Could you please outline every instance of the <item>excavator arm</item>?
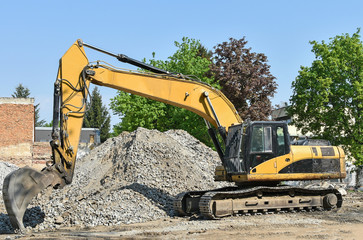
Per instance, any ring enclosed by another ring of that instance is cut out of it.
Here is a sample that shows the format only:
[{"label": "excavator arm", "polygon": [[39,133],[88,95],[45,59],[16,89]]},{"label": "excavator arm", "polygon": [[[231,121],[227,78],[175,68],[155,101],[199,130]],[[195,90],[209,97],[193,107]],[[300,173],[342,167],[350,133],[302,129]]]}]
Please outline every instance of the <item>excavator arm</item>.
[{"label": "excavator arm", "polygon": [[[24,228],[22,220],[27,207],[33,197],[45,188],[51,186],[58,188],[71,183],[73,177],[82,124],[86,109],[86,101],[89,94],[89,87],[90,83],[120,90],[129,93],[145,97],[192,111],[205,119],[213,141],[221,157],[221,149],[210,125],[216,126],[224,141],[228,127],[243,122],[232,104],[223,93],[207,84],[179,74],[173,74],[130,58],[124,55],[117,55],[87,44],[78,39],[68,50],[60,60],[58,74],[54,86],[54,99],[53,128],[51,145],[52,149],[52,161],[40,173],[30,168],[23,168],[11,173],[4,179],[3,196],[6,208],[13,226],[22,230]],[[123,62],[126,62],[151,72],[140,72],[121,70],[100,62],[90,64],[84,50],[85,46],[112,56]]]},{"label": "excavator arm", "polygon": [[[90,46],[78,40],[71,47],[60,60],[60,65],[58,73],[58,77],[55,84],[55,102],[53,122],[53,139],[51,143],[54,155],[55,163],[65,174],[64,178],[66,184],[71,182],[74,169],[77,150],[83,119],[86,109],[86,100],[90,83],[108,87],[155,100],[189,110],[201,116],[208,122],[217,128],[223,134],[223,130],[234,124],[237,124],[242,122],[232,103],[228,100],[222,92],[205,83],[198,81],[185,78],[183,75],[171,74],[165,71],[137,61],[137,66],[154,72],[142,72],[128,71],[115,68],[99,61],[93,64],[89,63],[85,54],[83,46]],[[132,65],[136,60],[130,60],[125,55],[121,55],[123,60],[128,59]],[[105,53],[105,51],[92,46],[92,49],[100,50]],[[113,55],[120,59],[119,55],[109,53],[109,55]],[[60,122],[60,129],[58,129],[58,118]]]}]

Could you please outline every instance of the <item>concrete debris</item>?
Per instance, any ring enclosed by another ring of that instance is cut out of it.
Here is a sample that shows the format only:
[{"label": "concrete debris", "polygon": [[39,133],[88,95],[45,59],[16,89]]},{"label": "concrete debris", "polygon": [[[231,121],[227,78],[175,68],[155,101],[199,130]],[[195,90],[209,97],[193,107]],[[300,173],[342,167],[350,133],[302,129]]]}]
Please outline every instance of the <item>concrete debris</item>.
[{"label": "concrete debris", "polygon": [[5,178],[9,173],[18,169],[18,167],[17,166],[6,162],[1,162],[0,160],[0,194],[2,197],[2,192],[3,182]]},{"label": "concrete debris", "polygon": [[[117,137],[111,138],[77,161],[74,179],[71,185],[59,190],[47,189],[37,196],[29,206],[24,217],[24,225],[33,231],[48,230],[71,226],[90,227],[99,225],[112,226],[124,223],[128,224],[172,217],[173,213],[172,205],[174,197],[179,193],[184,191],[210,189],[225,186],[227,184],[214,182],[213,177],[214,167],[221,162],[216,153],[183,130],[172,130],[162,133],[156,130],[150,130],[139,128],[131,133],[124,132]],[[8,219],[3,218],[0,227],[0,233],[11,229]]]},{"label": "concrete debris", "polygon": [[[172,130],[162,133],[156,130],[150,130],[139,128],[131,133],[125,132],[116,137],[112,138],[90,151],[81,150],[77,158],[75,174],[72,184],[59,190],[47,189],[37,196],[29,206],[24,216],[25,227],[33,232],[48,231],[64,227],[76,227],[113,226],[154,220],[173,217],[172,203],[176,195],[185,191],[206,190],[225,186],[229,183],[222,183],[214,182],[213,177],[215,166],[221,163],[217,154],[183,130]],[[12,233],[13,231],[0,196],[0,202],[0,233]],[[333,188],[346,191],[340,182],[322,182],[290,182],[295,185],[308,184],[310,188],[320,187]],[[0,184],[8,173],[18,168],[8,163],[0,162]]]},{"label": "concrete debris", "polygon": [[[303,187],[311,189],[316,189],[320,188],[327,189],[337,189],[342,195],[343,196],[347,195],[347,191],[345,189],[347,186],[347,184],[338,182],[326,181],[322,181],[317,180],[313,181],[309,181],[309,182],[313,182],[304,186]],[[305,182],[301,181],[302,184]]]},{"label": "concrete debris", "polygon": [[58,216],[57,218],[56,216],[54,223],[57,224],[61,224],[65,221],[64,220],[62,216]]},{"label": "concrete debris", "polygon": [[346,196],[348,194],[345,188],[338,188],[338,190],[342,196]]},{"label": "concrete debris", "polygon": [[347,178],[343,181],[347,183],[347,187],[350,189],[354,189],[357,188],[361,191],[363,191],[363,170],[362,170],[358,168],[352,163],[347,161],[346,164]]},{"label": "concrete debris", "polygon": [[7,214],[5,214],[6,212],[3,202],[2,192],[3,182],[6,176],[13,171],[17,170],[18,168],[17,166],[6,162],[0,162],[0,211],[1,209],[0,218],[0,233],[12,233],[12,228],[10,225],[10,221]]}]

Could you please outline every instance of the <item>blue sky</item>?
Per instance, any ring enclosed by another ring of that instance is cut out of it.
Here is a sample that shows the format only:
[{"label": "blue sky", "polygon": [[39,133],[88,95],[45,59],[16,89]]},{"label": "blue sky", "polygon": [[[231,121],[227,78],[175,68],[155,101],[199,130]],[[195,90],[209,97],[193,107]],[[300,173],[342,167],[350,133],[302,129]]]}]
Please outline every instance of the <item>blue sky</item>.
[{"label": "blue sky", "polygon": [[[29,88],[36,103],[40,103],[40,117],[50,123],[52,116],[53,81],[55,81],[59,59],[76,39],[80,38],[88,43],[116,53],[122,53],[136,59],[151,58],[152,52],[156,52],[156,58],[164,60],[175,52],[174,41],[181,41],[183,36],[197,39],[209,49],[231,37],[238,39],[245,36],[252,51],[264,53],[268,58],[272,73],[279,85],[276,96],[272,99],[273,104],[288,101],[292,93],[291,84],[297,75],[301,65],[309,67],[314,58],[309,41],[313,40],[322,41],[343,33],[353,34],[358,28],[363,26],[363,1],[331,1],[316,0],[294,1],[290,0],[270,1],[265,0],[255,1],[191,1],[187,0],[181,1],[106,1],[2,1],[0,7],[1,36],[0,41],[0,65],[1,77],[0,97],[10,97],[19,82]],[[133,68],[116,62],[108,56],[102,55],[86,50],[90,61],[101,59],[121,67]],[[117,91],[100,87],[104,103],[109,104],[109,99],[116,95]],[[112,124],[118,123],[118,117],[112,117]]]}]

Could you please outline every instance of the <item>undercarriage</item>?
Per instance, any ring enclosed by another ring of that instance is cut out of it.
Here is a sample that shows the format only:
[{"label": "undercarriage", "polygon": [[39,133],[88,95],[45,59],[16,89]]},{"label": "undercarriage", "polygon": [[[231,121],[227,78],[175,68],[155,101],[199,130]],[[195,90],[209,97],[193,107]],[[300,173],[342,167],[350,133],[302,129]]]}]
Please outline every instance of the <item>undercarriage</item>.
[{"label": "undercarriage", "polygon": [[292,211],[330,210],[334,208],[340,208],[342,205],[342,197],[339,191],[335,189],[310,189],[287,186],[279,186],[273,187],[260,186],[256,187],[245,188],[233,187],[229,187],[207,191],[199,191],[185,192],[178,195],[174,202],[174,209],[177,214],[183,216],[185,215],[200,214],[207,219],[212,219],[241,214],[264,213]]}]

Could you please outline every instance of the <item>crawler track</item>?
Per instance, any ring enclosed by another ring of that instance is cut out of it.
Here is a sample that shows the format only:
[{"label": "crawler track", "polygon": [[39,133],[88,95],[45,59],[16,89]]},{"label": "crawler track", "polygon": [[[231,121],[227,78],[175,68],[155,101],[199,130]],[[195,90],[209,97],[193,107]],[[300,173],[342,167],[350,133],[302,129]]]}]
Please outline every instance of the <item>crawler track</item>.
[{"label": "crawler track", "polygon": [[195,214],[200,212],[199,207],[199,203],[202,196],[207,193],[217,191],[222,192],[233,191],[238,190],[238,187],[224,187],[226,188],[221,188],[212,190],[198,191],[194,191],[184,192],[177,195],[173,203],[174,209],[174,210],[179,216],[183,216]]},{"label": "crawler track", "polygon": [[329,210],[335,208],[340,208],[342,204],[342,197],[338,190],[334,189],[307,189],[288,186],[268,187],[260,186],[256,187],[242,189],[235,187],[231,187],[207,191],[199,191],[182,193],[174,200],[174,209],[180,215],[187,215],[199,213],[207,219],[212,219],[240,214],[275,212],[296,211],[302,211],[318,209]]}]

